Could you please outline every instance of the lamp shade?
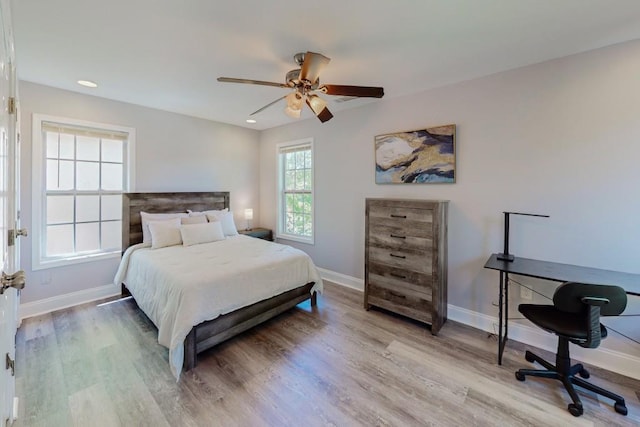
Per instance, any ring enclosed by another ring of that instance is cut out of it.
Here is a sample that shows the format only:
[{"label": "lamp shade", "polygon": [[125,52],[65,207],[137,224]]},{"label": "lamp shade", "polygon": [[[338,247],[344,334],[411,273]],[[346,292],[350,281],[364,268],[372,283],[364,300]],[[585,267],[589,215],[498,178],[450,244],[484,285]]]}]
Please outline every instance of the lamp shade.
[{"label": "lamp shade", "polygon": [[253,209],[249,208],[248,208],[244,210],[245,221],[246,220],[252,220],[253,218]]}]

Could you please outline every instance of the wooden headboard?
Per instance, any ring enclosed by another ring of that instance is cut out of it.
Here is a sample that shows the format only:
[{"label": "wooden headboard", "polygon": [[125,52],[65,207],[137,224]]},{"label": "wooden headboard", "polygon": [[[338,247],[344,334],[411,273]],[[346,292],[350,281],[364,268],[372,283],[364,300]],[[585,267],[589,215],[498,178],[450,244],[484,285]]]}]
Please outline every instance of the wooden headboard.
[{"label": "wooden headboard", "polygon": [[168,192],[166,193],[123,193],[122,208],[122,250],[125,251],[129,246],[142,242],[142,231],[140,211],[152,213],[186,212],[187,210],[198,211],[229,208],[230,204],[230,192]]}]

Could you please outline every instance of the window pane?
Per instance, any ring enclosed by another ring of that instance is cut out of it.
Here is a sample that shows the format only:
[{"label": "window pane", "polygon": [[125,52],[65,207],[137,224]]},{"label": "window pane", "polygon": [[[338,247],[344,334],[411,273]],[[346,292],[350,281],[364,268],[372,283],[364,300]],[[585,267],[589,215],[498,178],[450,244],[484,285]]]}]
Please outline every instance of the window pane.
[{"label": "window pane", "polygon": [[297,152],[296,153],[296,168],[300,169],[303,168],[304,168],[305,160],[305,152],[303,151],[299,151]]},{"label": "window pane", "polygon": [[312,224],[311,217],[310,215],[306,215],[305,214],[304,219],[303,235],[307,236],[311,236],[312,234]]},{"label": "window pane", "polygon": [[47,224],[52,224],[69,223],[73,222],[74,204],[74,197],[65,195],[63,196],[53,196],[49,195],[46,199]]},{"label": "window pane", "polygon": [[100,161],[100,148],[99,139],[95,137],[77,136],[76,140],[77,144],[77,153],[76,160],[83,160]]},{"label": "window pane", "polygon": [[285,217],[285,232],[288,233],[293,234],[294,232],[294,217],[293,213],[286,212]]},{"label": "window pane", "polygon": [[108,164],[102,163],[102,189],[104,190],[119,191],[123,189],[123,164]]},{"label": "window pane", "polygon": [[70,134],[61,133],[59,143],[60,151],[59,158],[64,159],[74,159],[74,154],[75,150],[74,145],[74,139],[75,141],[74,135]]},{"label": "window pane", "polygon": [[100,210],[99,203],[99,196],[95,195],[80,195],[76,197],[76,222],[100,221],[99,214]]},{"label": "window pane", "polygon": [[304,190],[309,191],[311,191],[312,187],[312,171],[308,169],[304,171],[305,176],[304,180],[305,180]]},{"label": "window pane", "polygon": [[312,204],[311,199],[312,199],[311,194],[304,194],[302,197],[303,211],[304,213],[309,214],[311,213],[311,208]]},{"label": "window pane", "polygon": [[99,236],[99,223],[87,223],[83,224],[76,224],[76,252],[96,251],[100,249]]},{"label": "window pane", "polygon": [[122,225],[121,221],[111,221],[107,222],[102,222],[102,250],[121,250],[122,240],[121,229]]},{"label": "window pane", "polygon": [[121,219],[122,211],[122,195],[107,195],[102,197],[102,201],[101,210],[102,214],[101,219],[104,220],[117,220]]},{"label": "window pane", "polygon": [[305,165],[304,167],[309,169],[310,168],[312,167],[312,161],[311,150],[306,150],[305,153]]},{"label": "window pane", "polygon": [[58,158],[58,138],[59,134],[56,132],[45,132],[46,156],[48,158]]},{"label": "window pane", "polygon": [[74,188],[73,183],[73,172],[74,162],[65,160],[60,161],[56,160],[47,160],[46,165],[47,165],[46,176],[46,182],[47,190],[71,190]]},{"label": "window pane", "polygon": [[46,231],[46,256],[54,256],[73,253],[73,225],[56,225],[54,226],[47,226]]},{"label": "window pane", "polygon": [[99,163],[87,162],[76,162],[77,167],[77,171],[76,188],[79,190],[98,190],[99,186]]},{"label": "window pane", "polygon": [[114,162],[123,163],[123,153],[124,141],[119,140],[102,139],[102,161],[110,162]]},{"label": "window pane", "polygon": [[287,171],[285,174],[285,178],[284,189],[287,190],[294,190],[295,188],[295,171]]},{"label": "window pane", "polygon": [[304,170],[296,170],[295,175],[295,189],[298,190],[304,190],[305,188],[305,179],[304,181],[305,174]]},{"label": "window pane", "polygon": [[285,155],[285,169],[287,170],[291,170],[295,169],[295,153],[288,153],[286,154]]}]

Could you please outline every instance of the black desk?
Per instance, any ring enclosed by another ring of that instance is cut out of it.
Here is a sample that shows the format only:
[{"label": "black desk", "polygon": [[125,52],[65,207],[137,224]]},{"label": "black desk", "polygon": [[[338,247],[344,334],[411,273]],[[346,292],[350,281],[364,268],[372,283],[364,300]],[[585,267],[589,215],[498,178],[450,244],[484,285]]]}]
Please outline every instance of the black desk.
[{"label": "black desk", "polygon": [[633,274],[573,265],[517,257],[511,262],[503,261],[497,259],[498,254],[492,254],[483,267],[500,271],[499,318],[498,349],[498,364],[502,364],[502,356],[508,336],[508,274],[514,274],[560,282],[568,281],[591,284],[607,284],[621,286],[631,295],[640,296],[636,291],[640,290],[640,274]]}]

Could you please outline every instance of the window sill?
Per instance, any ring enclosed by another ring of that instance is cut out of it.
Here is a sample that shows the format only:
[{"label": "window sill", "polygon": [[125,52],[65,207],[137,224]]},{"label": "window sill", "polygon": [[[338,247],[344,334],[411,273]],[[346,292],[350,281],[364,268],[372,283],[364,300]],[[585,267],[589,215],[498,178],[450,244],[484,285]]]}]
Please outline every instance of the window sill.
[{"label": "window sill", "polygon": [[314,245],[314,238],[312,237],[310,238],[287,234],[276,234],[275,238],[277,239],[288,240],[307,244]]},{"label": "window sill", "polygon": [[59,267],[69,266],[91,262],[93,262],[110,259],[118,259],[122,256],[120,250],[112,252],[78,256],[60,259],[39,261],[34,260],[32,268],[33,271],[42,270]]}]

